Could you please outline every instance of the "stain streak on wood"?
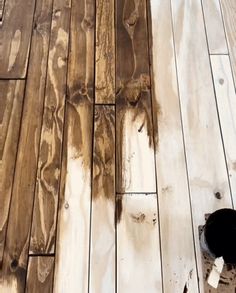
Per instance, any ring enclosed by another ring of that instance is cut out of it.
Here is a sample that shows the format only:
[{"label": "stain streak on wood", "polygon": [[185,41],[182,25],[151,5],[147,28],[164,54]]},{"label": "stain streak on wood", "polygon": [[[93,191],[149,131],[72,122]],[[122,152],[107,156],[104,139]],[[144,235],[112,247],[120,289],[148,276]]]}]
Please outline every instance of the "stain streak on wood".
[{"label": "stain streak on wood", "polygon": [[0,0],[0,24],[3,20],[3,16],[5,3],[5,0]]}]

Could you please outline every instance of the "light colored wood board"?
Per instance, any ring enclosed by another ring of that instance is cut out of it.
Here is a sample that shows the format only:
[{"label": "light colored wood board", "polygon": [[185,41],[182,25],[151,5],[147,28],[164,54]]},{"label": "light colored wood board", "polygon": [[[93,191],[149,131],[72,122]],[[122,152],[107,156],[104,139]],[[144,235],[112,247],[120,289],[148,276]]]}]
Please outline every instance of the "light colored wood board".
[{"label": "light colored wood board", "polygon": [[[178,76],[181,108],[188,170],[191,200],[192,204],[193,222],[195,237],[198,268],[199,278],[200,292],[203,292],[203,279],[201,265],[201,257],[198,238],[198,226],[202,224],[204,220],[204,215],[222,207],[231,207],[232,204],[225,160],[222,143],[215,99],[211,74],[210,64],[204,29],[204,25],[201,5],[200,1],[190,1],[178,0],[172,2],[173,22]],[[222,198],[218,199],[216,195],[217,191],[221,193]]]},{"label": "light colored wood board", "polygon": [[116,5],[116,24],[117,28],[116,45],[116,90],[117,94],[116,99],[116,137],[117,159],[116,164],[117,192],[121,193],[130,192],[156,192],[155,177],[155,165],[153,145],[153,130],[151,110],[150,80],[148,46],[147,17],[146,1],[142,0],[126,1],[128,0],[117,0]]},{"label": "light colored wood board", "polygon": [[94,76],[94,30],[95,4],[93,0],[86,0],[82,1],[72,0],[72,9],[70,35],[70,46],[68,80],[69,85],[68,94],[68,98],[66,106],[64,146],[63,153],[63,164],[61,180],[62,179],[59,206],[58,230],[54,284],[54,292],[58,293],[71,292],[88,292],[88,276],[90,221],[91,191],[91,170],[93,115],[93,104],[94,96],[93,92]]},{"label": "light colored wood board", "polygon": [[46,85],[44,109],[40,143],[40,148],[38,161],[37,178],[31,235],[30,250],[31,254],[42,254],[54,253],[56,235],[55,235],[58,201],[61,164],[61,157],[62,141],[64,118],[64,109],[66,93],[66,86],[67,64],[69,35],[70,13],[70,1],[58,0],[54,2],[52,21],[49,56],[48,58],[47,79]]},{"label": "light colored wood board", "polygon": [[35,0],[9,0],[5,2],[4,13],[4,20],[0,27],[0,38],[1,42],[0,51],[0,78],[24,78],[26,74],[26,70],[28,62],[29,49],[30,45],[32,28],[34,8],[35,6]]},{"label": "light colored wood board", "polygon": [[90,292],[105,292],[110,293],[115,292],[115,110],[114,106],[100,106],[96,105],[95,108],[94,142],[93,159],[93,179],[91,225],[90,258]]},{"label": "light colored wood board", "polygon": [[14,171],[16,159],[18,141],[19,137],[20,124],[22,111],[22,105],[24,93],[25,81],[0,81],[0,216],[0,264],[2,261],[4,248],[6,235],[6,229],[8,218],[10,201],[11,197],[14,175]]},{"label": "light colored wood board", "polygon": [[220,121],[221,125],[222,133],[225,149],[227,164],[229,172],[229,177],[231,185],[232,193],[235,206],[236,204],[236,150],[235,146],[236,140],[236,97],[233,79],[229,58],[228,56],[214,55],[216,56],[211,56],[211,60],[214,82],[218,107]]},{"label": "light colored wood board", "polygon": [[115,15],[114,6],[114,0],[96,0],[96,61],[95,88],[96,86],[95,99],[96,103],[109,104],[115,103],[115,32],[114,19]]},{"label": "light colored wood board", "polygon": [[228,50],[227,45],[225,32],[224,27],[221,10],[220,4],[219,1],[221,0],[202,0],[202,4],[203,8],[206,31],[209,49],[209,53],[212,54],[228,54]]},{"label": "light colored wood board", "polygon": [[227,38],[228,42],[230,58],[233,71],[235,87],[236,85],[236,2],[233,0],[221,0],[221,4],[226,33]]},{"label": "light colored wood board", "polygon": [[154,194],[133,194],[131,195],[124,194],[117,197],[122,197],[122,212],[120,221],[117,226],[117,293],[144,292],[149,292],[151,293],[162,292],[161,268],[159,238],[158,228],[157,203],[157,196]]},{"label": "light colored wood board", "polygon": [[159,112],[156,116],[154,112],[154,117],[157,121],[158,129],[155,129],[159,136],[156,154],[156,158],[159,212],[160,221],[161,247],[164,292],[198,292],[197,276],[191,213],[183,140],[179,101],[175,62],[173,42],[173,35],[171,21],[170,1],[155,0],[151,0],[151,10],[150,25],[152,25],[152,45],[154,94],[153,96],[157,101],[159,105]]},{"label": "light colored wood board", "polygon": [[32,257],[32,255],[29,259],[27,274],[26,287],[26,293],[51,293],[53,289],[53,281],[54,261],[54,257],[42,256]]},{"label": "light colored wood board", "polygon": [[15,173],[15,179],[13,188],[12,201],[10,212],[5,253],[4,254],[4,263],[2,271],[0,275],[0,292],[23,292],[25,280],[27,262],[32,211],[35,184],[37,167],[38,151],[43,108],[47,61],[49,45],[50,25],[50,15],[52,11],[52,1],[45,0],[37,2],[35,17],[37,20],[37,25],[33,33],[30,58],[29,75],[31,78],[27,80],[24,102],[23,114],[22,115],[21,129]]}]

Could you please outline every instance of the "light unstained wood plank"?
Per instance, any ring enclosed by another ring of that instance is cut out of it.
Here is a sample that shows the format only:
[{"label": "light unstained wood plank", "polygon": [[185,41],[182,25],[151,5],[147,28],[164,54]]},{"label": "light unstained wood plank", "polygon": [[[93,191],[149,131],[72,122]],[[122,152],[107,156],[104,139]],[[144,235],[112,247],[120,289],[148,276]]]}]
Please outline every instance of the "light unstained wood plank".
[{"label": "light unstained wood plank", "polygon": [[8,218],[10,201],[11,197],[13,183],[16,158],[19,135],[23,99],[25,82],[23,81],[0,81],[0,216],[0,265],[2,262],[3,254],[5,242],[6,234],[6,229]]},{"label": "light unstained wood plank", "polygon": [[123,205],[121,219],[117,226],[117,293],[144,292],[149,292],[151,293],[162,292],[160,253],[158,228],[157,203],[157,196],[154,194],[125,194],[117,196],[122,198]]},{"label": "light unstained wood plank", "polygon": [[93,162],[93,177],[91,225],[90,274],[90,292],[105,292],[110,293],[115,292],[115,108],[112,106],[99,106],[95,105],[95,112],[94,139]]},{"label": "light unstained wood plank", "polygon": [[218,107],[220,121],[221,125],[222,133],[225,149],[227,164],[229,172],[229,177],[231,185],[233,199],[234,201],[234,206],[236,203],[236,150],[235,146],[236,140],[236,97],[233,79],[229,58],[228,56],[224,56],[214,55],[216,56],[211,56],[211,60],[214,82]]},{"label": "light unstained wood plank", "polygon": [[207,36],[209,49],[209,53],[212,54],[226,54],[229,52],[228,51],[225,32],[223,22],[220,4],[219,1],[221,0],[202,0],[202,4],[203,8],[204,16],[205,23]]},{"label": "light unstained wood plank", "polygon": [[54,261],[54,257],[42,256],[32,257],[32,255],[29,259],[27,274],[26,287],[26,293],[51,293],[53,289],[53,281]]},{"label": "light unstained wood plank", "polygon": [[130,192],[156,192],[155,179],[155,167],[153,145],[153,130],[151,110],[150,80],[148,46],[147,19],[146,0],[116,0],[116,27],[117,25],[116,48],[117,53],[116,62],[116,90],[117,94],[116,99],[116,137],[117,159],[116,164],[117,190],[119,193]]},{"label": "light unstained wood plank", "polygon": [[221,0],[221,4],[226,33],[227,38],[228,42],[230,58],[232,66],[234,78],[234,84],[236,87],[236,2],[233,0]]},{"label": "light unstained wood plank", "polygon": [[7,0],[5,4],[4,11],[4,20],[0,28],[0,38],[1,42],[0,51],[0,78],[24,78],[26,74],[26,70],[28,62],[29,49],[30,45],[32,28],[34,10],[35,4],[35,0]]},{"label": "light unstained wood plank", "polygon": [[[43,108],[47,61],[49,45],[50,25],[50,15],[52,11],[52,1],[45,0],[41,1],[37,1],[37,5],[35,17],[37,24],[33,33],[30,61],[29,72],[30,79],[27,81],[22,118],[21,129],[16,166],[11,208],[10,213],[3,267],[0,278],[0,292],[24,292],[24,287],[27,263],[32,211],[35,184],[37,167],[38,151]],[[15,131],[14,127],[10,128]]]},{"label": "light unstained wood plank", "polygon": [[57,211],[58,204],[61,161],[62,140],[63,132],[66,90],[67,63],[69,34],[70,10],[70,1],[58,0],[54,2],[49,55],[48,62],[46,87],[43,120],[41,135],[37,174],[37,181],[35,193],[35,200],[31,236],[30,250],[31,254],[41,254],[54,253],[55,246]]},{"label": "light unstained wood plank", "polygon": [[88,273],[89,251],[91,188],[91,167],[93,127],[93,107],[94,93],[93,89],[94,81],[94,30],[95,4],[93,0],[86,0],[82,1],[72,0],[72,10],[70,34],[71,38],[70,45],[68,81],[69,85],[68,100],[66,106],[64,146],[63,153],[63,168],[59,208],[58,228],[54,285],[54,292],[76,292],[88,292]]},{"label": "light unstained wood plank", "polygon": [[[204,33],[204,25],[201,5],[199,1],[195,1],[173,0],[172,5],[174,32],[176,50],[177,68],[183,124],[185,143],[190,189],[195,237],[200,289],[204,293],[201,263],[201,259],[198,232],[198,226],[204,223],[204,215],[222,207],[231,207],[232,204],[226,166],[222,143],[215,99],[206,39]],[[217,199],[216,192],[220,192],[222,199]]]},{"label": "light unstained wood plank", "polygon": [[96,103],[110,104],[115,103],[115,32],[114,19],[115,15],[114,6],[115,5],[114,0],[96,0],[96,66],[95,85],[96,89],[95,96]]},{"label": "light unstained wood plank", "polygon": [[151,0],[151,8],[152,18],[150,18],[150,26],[152,23],[152,39],[153,73],[154,93],[153,98],[155,98],[159,104],[159,112],[156,116],[154,112],[154,117],[157,121],[158,129],[154,129],[158,134],[158,142],[156,156],[158,195],[161,241],[161,248],[164,292],[199,292],[198,288],[193,234],[191,212],[183,140],[179,101],[175,62],[173,42],[173,35],[171,23],[171,16],[170,1],[155,0]]}]

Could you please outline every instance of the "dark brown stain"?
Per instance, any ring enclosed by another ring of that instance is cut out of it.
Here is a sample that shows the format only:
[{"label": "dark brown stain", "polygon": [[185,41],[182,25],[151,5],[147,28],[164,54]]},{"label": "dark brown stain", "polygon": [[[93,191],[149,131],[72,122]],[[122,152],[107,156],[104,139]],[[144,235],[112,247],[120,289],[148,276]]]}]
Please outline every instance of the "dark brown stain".
[{"label": "dark brown stain", "polygon": [[146,217],[145,214],[141,213],[137,214],[130,214],[130,215],[132,219],[135,223],[143,223],[144,222]]},{"label": "dark brown stain", "polygon": [[222,199],[222,196],[220,192],[218,191],[219,192],[215,192],[215,194],[214,194],[217,199]]},{"label": "dark brown stain", "polygon": [[122,199],[123,195],[118,194],[117,196],[116,194],[116,201],[115,216],[115,224],[117,225],[121,220],[123,207],[122,203]]},{"label": "dark brown stain", "polygon": [[188,291],[187,283],[186,283],[183,290],[183,293],[187,293]]}]

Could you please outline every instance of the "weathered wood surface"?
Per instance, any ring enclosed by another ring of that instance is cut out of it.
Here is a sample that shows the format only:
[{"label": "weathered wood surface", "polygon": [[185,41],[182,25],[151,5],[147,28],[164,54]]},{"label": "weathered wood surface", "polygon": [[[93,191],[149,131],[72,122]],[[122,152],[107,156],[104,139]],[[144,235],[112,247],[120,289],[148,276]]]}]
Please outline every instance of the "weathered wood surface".
[{"label": "weathered wood surface", "polygon": [[115,0],[96,0],[96,63],[95,88],[96,86],[95,99],[96,103],[107,104],[115,104],[115,28],[114,24],[115,12]]},{"label": "weathered wood surface", "polygon": [[227,44],[223,21],[222,16],[220,4],[219,0],[203,0],[202,3],[204,15],[205,24],[208,42],[209,49],[209,53],[212,54],[227,54],[228,52]]},{"label": "weathered wood surface", "polygon": [[117,226],[117,293],[123,293],[138,292],[136,293],[147,292],[153,293],[162,292],[160,253],[158,228],[157,201],[157,196],[153,194],[124,194],[117,197],[122,197],[123,205],[123,211],[121,217],[120,222]]},{"label": "weathered wood surface", "polygon": [[53,281],[54,261],[54,257],[42,256],[32,257],[32,255],[29,259],[27,274],[27,280],[26,293],[52,293],[53,291]]},{"label": "weathered wood surface", "polygon": [[2,22],[3,18],[3,14],[4,10],[5,0],[0,0],[0,24]]},{"label": "weathered wood surface", "polygon": [[117,192],[121,193],[128,192],[156,192],[155,177],[155,168],[153,144],[153,130],[151,108],[149,62],[147,24],[147,12],[146,1],[142,0],[116,0],[116,27],[117,31],[116,40],[116,123],[116,138],[117,157],[116,164]]},{"label": "weathered wood surface", "polygon": [[228,42],[230,58],[233,71],[235,87],[236,85],[236,1],[232,0],[221,0],[221,4],[222,8],[224,22],[225,26],[226,34]]},{"label": "weathered wood surface", "polygon": [[[199,277],[200,292],[204,292],[201,264],[201,257],[198,238],[198,226],[202,224],[204,220],[204,215],[222,207],[229,207],[232,205],[227,172],[226,165],[222,143],[211,74],[203,20],[201,2],[197,1],[172,0],[172,9],[175,45],[176,49],[177,68],[182,115],[186,154],[188,170],[193,219],[197,257]],[[221,195],[219,200],[218,191]]]},{"label": "weathered wood surface", "polygon": [[[27,263],[30,232],[32,217],[32,210],[37,167],[38,149],[42,117],[47,61],[49,44],[50,26],[50,14],[52,10],[52,1],[45,0],[41,1],[37,1],[37,5],[35,17],[37,25],[34,30],[33,34],[30,58],[29,75],[31,78],[27,81],[21,125],[21,129],[16,166],[15,175],[7,236],[3,267],[0,278],[0,292],[24,292],[24,287]],[[15,131],[14,127],[10,128]]]},{"label": "weathered wood surface", "polygon": [[229,174],[229,178],[231,185],[232,194],[234,203],[236,206],[236,150],[235,146],[236,138],[236,97],[233,79],[232,72],[229,59],[229,56],[221,56],[217,55],[215,56],[211,56],[211,62],[214,81],[217,102],[219,115],[221,126],[226,156],[227,163]]},{"label": "weathered wood surface", "polygon": [[63,132],[66,91],[67,62],[68,52],[70,13],[70,1],[58,0],[54,2],[52,21],[50,44],[47,72],[47,77],[44,108],[43,121],[41,135],[39,157],[38,162],[37,179],[33,217],[30,251],[32,254],[49,253],[54,253],[56,235],[55,234],[57,215],[61,162],[61,155]]},{"label": "weathered wood surface", "polygon": [[163,282],[164,292],[198,292],[197,276],[191,213],[191,203],[190,205],[185,157],[184,150],[182,129],[176,72],[171,18],[170,1],[155,0],[151,0],[151,6],[150,27],[152,24],[152,53],[154,97],[159,104],[159,113],[154,113],[155,125],[158,125],[158,129],[154,129],[158,134],[158,144],[156,147],[156,159],[159,212],[160,222],[162,266],[163,272]]},{"label": "weathered wood surface", "polygon": [[14,175],[14,171],[16,159],[17,150],[22,110],[22,105],[24,93],[25,81],[0,81],[0,265],[2,261],[4,247],[6,234],[6,229],[8,218],[10,202],[12,190]]},{"label": "weathered wood surface", "polygon": [[69,292],[73,293],[79,292],[83,293],[88,291],[88,273],[89,251],[91,188],[91,165],[93,126],[93,107],[94,93],[93,89],[94,79],[94,30],[95,4],[93,0],[86,0],[82,1],[72,0],[71,22],[70,35],[71,37],[70,44],[68,84],[68,96],[66,106],[64,146],[63,153],[63,168],[60,199],[59,204],[58,234],[57,238],[56,261],[54,284],[54,292]]},{"label": "weathered wood surface", "polygon": [[31,36],[34,9],[35,5],[35,0],[7,0],[5,4],[4,11],[4,18],[1,26],[0,27],[0,38],[1,42],[0,49],[0,78],[25,78],[26,73]]},{"label": "weathered wood surface", "polygon": [[90,259],[90,292],[105,292],[110,293],[115,292],[115,108],[112,106],[97,106],[96,104],[95,109],[94,141],[93,160],[93,173],[92,196],[91,228]]}]

